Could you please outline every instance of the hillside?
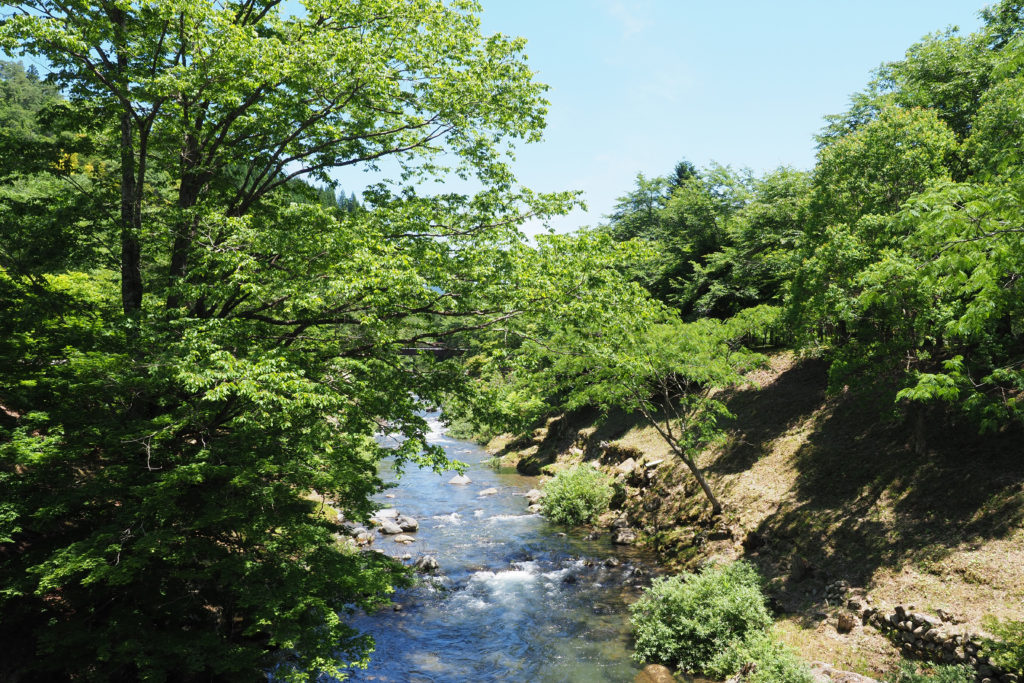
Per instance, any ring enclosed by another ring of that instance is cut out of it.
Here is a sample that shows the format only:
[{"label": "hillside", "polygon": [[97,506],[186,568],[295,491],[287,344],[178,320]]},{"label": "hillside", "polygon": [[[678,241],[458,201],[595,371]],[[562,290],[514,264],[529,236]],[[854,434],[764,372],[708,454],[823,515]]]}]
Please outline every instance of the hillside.
[{"label": "hillside", "polygon": [[858,626],[848,635],[837,634],[835,598],[826,601],[826,587],[840,580],[863,590],[877,607],[912,604],[925,613],[947,612],[962,630],[979,632],[983,615],[1024,620],[1024,460],[1017,432],[981,437],[969,426],[959,428],[925,414],[908,426],[887,418],[870,399],[850,390],[838,396],[826,396],[826,365],[820,361],[784,353],[770,357],[769,367],[750,376],[750,384],[727,397],[733,418],[726,441],[701,453],[701,464],[726,507],[722,520],[710,520],[695,482],[679,463],[675,463],[655,432],[627,416],[580,413],[553,419],[528,442],[493,441],[489,446],[504,462],[528,471],[557,468],[572,461],[595,460],[627,486],[621,513],[671,568],[694,568],[711,559],[748,558],[758,565],[769,581],[770,594],[781,617],[776,629],[809,660],[823,660],[837,667],[879,677],[894,666],[898,652],[876,629]]}]

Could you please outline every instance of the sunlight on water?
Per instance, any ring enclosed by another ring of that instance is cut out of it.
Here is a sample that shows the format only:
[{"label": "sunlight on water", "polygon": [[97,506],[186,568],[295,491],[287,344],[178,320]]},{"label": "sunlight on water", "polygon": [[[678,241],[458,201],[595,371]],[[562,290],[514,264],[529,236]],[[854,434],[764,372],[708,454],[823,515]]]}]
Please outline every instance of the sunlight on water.
[{"label": "sunlight on water", "polygon": [[[369,669],[353,671],[351,680],[407,682],[518,681],[579,681],[587,683],[631,681],[639,669],[631,660],[627,605],[639,594],[632,568],[638,560],[635,550],[621,562],[604,562],[618,552],[606,540],[588,541],[579,533],[566,534],[539,515],[526,513],[525,491],[539,486],[538,479],[494,470],[485,464],[491,456],[473,444],[446,437],[438,415],[427,415],[431,441],[443,447],[448,455],[469,464],[470,485],[449,485],[452,472],[441,476],[421,470],[407,470],[383,501],[419,521],[413,545],[405,546],[378,534],[373,546],[394,557],[433,555],[441,566],[440,573],[393,597],[399,608],[356,617],[352,625],[374,637],[376,646]],[[395,481],[394,473],[385,467],[380,474],[385,480]],[[480,491],[496,487],[498,494],[479,496]]]}]

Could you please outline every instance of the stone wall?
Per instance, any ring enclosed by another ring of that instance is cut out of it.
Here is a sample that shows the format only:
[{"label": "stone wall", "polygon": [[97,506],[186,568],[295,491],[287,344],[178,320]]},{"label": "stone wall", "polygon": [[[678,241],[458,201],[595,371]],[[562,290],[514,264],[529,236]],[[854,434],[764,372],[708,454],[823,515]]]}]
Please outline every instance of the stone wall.
[{"label": "stone wall", "polygon": [[1002,670],[990,662],[982,653],[982,638],[960,626],[956,618],[940,610],[940,615],[934,616],[916,611],[914,605],[897,605],[893,608],[884,608],[871,605],[871,599],[862,590],[850,590],[846,582],[837,582],[826,588],[826,600],[832,604],[841,604],[845,609],[839,614],[838,625],[840,630],[846,630],[857,615],[863,625],[873,627],[885,634],[906,657],[942,664],[966,664],[975,669],[979,683],[1024,683],[1024,679],[1017,674]]}]

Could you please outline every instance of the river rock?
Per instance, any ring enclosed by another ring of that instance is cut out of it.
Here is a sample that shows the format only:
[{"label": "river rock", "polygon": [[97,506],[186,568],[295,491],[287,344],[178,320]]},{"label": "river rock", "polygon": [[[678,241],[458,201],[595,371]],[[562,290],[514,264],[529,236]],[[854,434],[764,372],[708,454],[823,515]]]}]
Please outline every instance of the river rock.
[{"label": "river rock", "polygon": [[539,514],[543,509],[540,504],[531,504],[527,509],[528,512],[532,514]]},{"label": "river rock", "polygon": [[407,534],[402,533],[394,537],[394,542],[406,544],[410,544],[415,542],[415,538]]},{"label": "river rock", "polygon": [[436,573],[439,569],[439,564],[436,558],[431,555],[423,555],[416,560],[413,565],[416,570],[421,573]]},{"label": "river rock", "polygon": [[659,664],[649,664],[638,673],[634,679],[634,683],[674,683],[676,679],[669,668]]},{"label": "river rock", "polygon": [[373,543],[375,537],[371,532],[364,530],[355,535],[354,538],[355,541],[358,545],[363,546],[368,545]]},{"label": "river rock", "polygon": [[639,539],[636,530],[626,527],[624,528],[617,528],[612,538],[613,544],[622,545],[632,545]]},{"label": "river rock", "polygon": [[490,496],[498,493],[498,488],[488,488],[483,490],[478,493],[478,497]]},{"label": "river rock", "polygon": [[411,517],[403,515],[398,516],[394,522],[400,527],[402,531],[409,532],[414,532],[418,530],[419,524],[417,520]]},{"label": "river rock", "polygon": [[386,519],[381,521],[380,529],[381,533],[388,535],[393,535],[402,534],[403,530],[397,523],[391,520]]},{"label": "river rock", "polygon": [[542,492],[537,489],[531,489],[524,494],[527,500],[530,505],[536,504],[543,496]]},{"label": "river rock", "polygon": [[467,485],[473,482],[468,476],[459,474],[450,479],[448,483],[454,485]]}]

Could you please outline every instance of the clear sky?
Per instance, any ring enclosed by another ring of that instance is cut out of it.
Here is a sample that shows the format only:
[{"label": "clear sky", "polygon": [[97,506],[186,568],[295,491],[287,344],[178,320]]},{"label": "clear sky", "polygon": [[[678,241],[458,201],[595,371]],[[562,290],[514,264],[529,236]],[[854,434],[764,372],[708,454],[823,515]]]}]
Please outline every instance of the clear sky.
[{"label": "clear sky", "polygon": [[[519,148],[515,168],[522,184],[538,190],[583,189],[589,209],[552,222],[559,232],[598,222],[610,211],[616,199],[632,187],[636,174],[665,175],[684,157],[701,167],[712,161],[761,172],[783,164],[807,170],[814,165],[814,134],[821,128],[823,115],[845,111],[849,96],[867,83],[873,69],[883,62],[900,58],[908,47],[926,34],[957,24],[965,34],[979,27],[977,13],[987,0],[595,0],[483,0],[483,30],[526,37],[530,65],[551,89],[547,95],[551,102],[545,142]],[[373,177],[350,171],[339,177],[345,190],[359,192]]]}]

